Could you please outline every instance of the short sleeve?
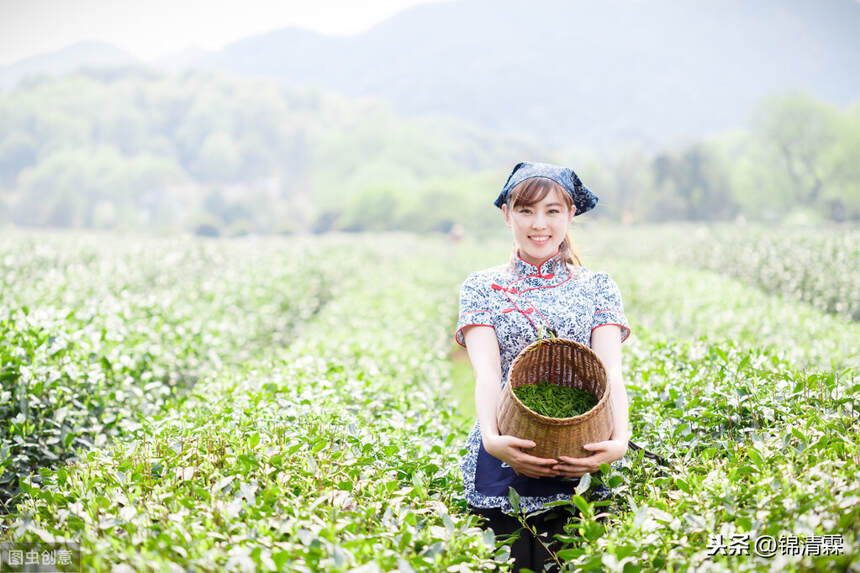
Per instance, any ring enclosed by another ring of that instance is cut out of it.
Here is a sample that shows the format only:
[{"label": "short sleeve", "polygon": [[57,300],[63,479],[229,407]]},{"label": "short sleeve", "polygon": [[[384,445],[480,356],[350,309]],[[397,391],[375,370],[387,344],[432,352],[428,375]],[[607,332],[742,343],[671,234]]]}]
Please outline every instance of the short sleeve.
[{"label": "short sleeve", "polygon": [[463,283],[460,290],[459,315],[455,337],[456,342],[465,348],[465,342],[462,330],[467,326],[474,325],[495,327],[492,323],[492,312],[489,307],[487,289],[476,273],[472,273]]},{"label": "short sleeve", "polygon": [[621,295],[616,282],[606,273],[595,273],[594,279],[595,295],[595,312],[593,317],[592,330],[605,325],[616,325],[620,327],[621,333],[621,342],[625,342],[631,331],[624,313]]}]

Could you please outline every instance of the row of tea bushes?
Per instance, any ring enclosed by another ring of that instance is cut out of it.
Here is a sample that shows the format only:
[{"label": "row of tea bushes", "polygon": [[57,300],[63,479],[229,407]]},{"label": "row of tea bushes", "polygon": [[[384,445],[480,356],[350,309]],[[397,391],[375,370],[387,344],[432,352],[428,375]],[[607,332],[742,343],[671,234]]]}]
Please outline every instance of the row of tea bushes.
[{"label": "row of tea bushes", "polygon": [[621,288],[626,313],[635,332],[640,325],[663,334],[670,339],[693,339],[704,335],[713,340],[724,338],[741,346],[768,349],[771,356],[789,361],[797,367],[825,371],[860,367],[856,350],[860,342],[860,327],[857,323],[834,316],[792,299],[770,295],[739,280],[719,273],[649,261],[627,261],[619,259],[604,260],[601,268],[610,272]]},{"label": "row of tea bushes", "polygon": [[[772,296],[727,274],[652,261],[615,258],[598,260],[593,267],[611,272],[622,291],[633,334],[624,347],[625,377],[630,403],[633,440],[671,460],[671,469],[630,453],[635,462],[623,473],[614,472],[605,480],[614,485],[614,502],[606,506],[581,502],[585,511],[570,524],[567,544],[560,554],[568,571],[638,570],[766,571],[821,570],[849,570],[857,566],[860,486],[853,469],[860,461],[860,448],[852,435],[856,432],[860,330],[857,324],[780,295]],[[820,539],[824,535],[841,535],[840,555],[807,556],[782,554],[780,548],[773,557],[756,556],[751,547],[759,535],[776,539]],[[717,534],[727,543],[734,537],[751,541],[749,555],[712,556],[707,548]]]},{"label": "row of tea bushes", "polygon": [[[648,459],[636,460],[625,473],[614,472],[605,480],[614,485],[612,504],[588,504],[585,512],[569,524],[565,546],[561,551],[567,571],[646,570],[749,571],[854,570],[860,563],[857,532],[860,521],[860,488],[855,469],[860,460],[860,451],[856,439],[858,381],[855,370],[812,373],[797,370],[788,362],[746,340],[737,343],[723,339],[669,340],[664,336],[641,327],[624,358],[634,440],[668,459],[672,467],[665,468]],[[824,535],[840,536],[839,554],[814,556],[804,546],[820,545]],[[755,541],[768,535],[778,544],[769,556],[755,554]],[[717,544],[741,546],[746,539],[747,554],[718,553]],[[797,553],[791,555],[791,539],[800,544]]]},{"label": "row of tea bushes", "polygon": [[55,466],[74,455],[75,448],[99,446],[139,425],[139,421],[183,397],[198,379],[245,360],[269,346],[286,344],[304,320],[328,300],[330,279],[303,257],[288,255],[295,250],[282,244],[258,245],[236,242],[219,245],[152,240],[100,241],[98,236],[5,236],[0,244],[1,279],[5,286],[0,297],[0,496],[5,504],[15,497],[18,479],[42,468]]},{"label": "row of tea bushes", "polygon": [[581,242],[585,255],[614,256],[700,268],[736,278],[771,295],[778,294],[788,299],[800,301],[849,321],[860,321],[860,230],[855,226],[840,226],[819,228],[772,227],[724,224],[704,225],[679,223],[675,224],[636,226],[585,225],[574,233],[575,240]]},{"label": "row of tea bushes", "polygon": [[84,569],[128,571],[191,568],[198,570],[383,571],[470,571],[508,556],[464,514],[456,462],[464,433],[452,420],[446,352],[450,335],[446,317],[456,311],[456,272],[437,259],[431,269],[421,257],[422,243],[401,241],[394,248],[381,244],[363,250],[355,244],[339,261],[341,292],[307,323],[294,343],[244,362],[241,368],[199,381],[179,407],[152,416],[114,446],[91,451],[78,464],[43,473],[41,483],[25,482],[26,497],[6,536],[14,540],[73,539],[82,543]]},{"label": "row of tea bushes", "polygon": [[726,272],[744,281],[758,286],[769,293],[779,293],[806,303],[847,320],[860,321],[860,232],[855,228],[846,228],[835,231],[797,230],[790,232],[758,227],[740,232],[733,228],[717,227],[708,234],[697,235],[697,242],[687,244],[688,249],[679,252],[677,258],[668,261],[697,265],[719,272]]}]

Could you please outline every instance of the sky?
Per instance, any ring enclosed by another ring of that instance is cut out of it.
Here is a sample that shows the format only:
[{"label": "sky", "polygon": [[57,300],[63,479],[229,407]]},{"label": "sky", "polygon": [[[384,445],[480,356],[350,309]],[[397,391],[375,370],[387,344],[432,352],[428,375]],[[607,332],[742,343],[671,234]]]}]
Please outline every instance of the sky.
[{"label": "sky", "polygon": [[214,50],[241,38],[291,26],[306,28],[330,35],[349,35],[362,32],[394,14],[412,6],[441,0],[181,0],[0,0],[0,67],[34,55],[55,51],[84,40],[98,40],[113,44],[146,61],[192,47]]}]

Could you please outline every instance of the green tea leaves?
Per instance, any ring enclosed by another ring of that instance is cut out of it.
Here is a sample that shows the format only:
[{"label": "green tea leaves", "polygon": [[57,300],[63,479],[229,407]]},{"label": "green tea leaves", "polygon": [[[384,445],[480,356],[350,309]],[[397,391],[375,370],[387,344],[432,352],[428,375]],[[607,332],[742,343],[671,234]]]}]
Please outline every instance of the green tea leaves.
[{"label": "green tea leaves", "polygon": [[563,418],[576,416],[586,412],[597,404],[597,399],[589,392],[578,388],[553,384],[544,381],[536,384],[526,384],[513,389],[514,394],[519,398],[526,407],[539,414],[555,418]]}]

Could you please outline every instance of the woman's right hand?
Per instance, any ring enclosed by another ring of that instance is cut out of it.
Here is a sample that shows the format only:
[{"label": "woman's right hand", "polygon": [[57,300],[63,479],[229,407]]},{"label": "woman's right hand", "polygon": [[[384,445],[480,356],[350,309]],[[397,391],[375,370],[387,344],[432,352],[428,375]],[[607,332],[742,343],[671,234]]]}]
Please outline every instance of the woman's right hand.
[{"label": "woman's right hand", "polygon": [[501,461],[506,463],[514,470],[517,475],[523,475],[533,478],[559,476],[559,472],[552,468],[558,463],[555,459],[542,458],[534,456],[522,451],[522,448],[532,448],[536,446],[536,442],[507,435],[498,435],[484,440],[484,447],[486,451]]}]

